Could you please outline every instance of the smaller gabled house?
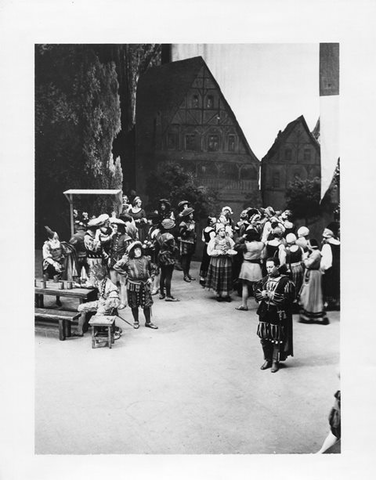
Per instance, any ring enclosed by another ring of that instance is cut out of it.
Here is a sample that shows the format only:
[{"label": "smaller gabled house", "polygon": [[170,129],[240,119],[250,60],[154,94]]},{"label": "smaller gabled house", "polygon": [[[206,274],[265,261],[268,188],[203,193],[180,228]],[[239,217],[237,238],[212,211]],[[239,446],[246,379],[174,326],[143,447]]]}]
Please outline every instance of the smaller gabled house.
[{"label": "smaller gabled house", "polygon": [[202,57],[195,57],[151,68],[139,79],[137,93],[136,122],[136,188],[139,193],[145,195],[145,181],[149,172],[153,169],[163,166],[163,162],[177,162],[196,177],[199,184],[208,186],[219,192],[221,202],[231,205],[236,215],[241,212],[247,193],[259,193],[259,171],[260,163],[252,151],[236,118],[216,81]]},{"label": "smaller gabled house", "polygon": [[303,115],[288,124],[283,132],[279,132],[271,148],[261,162],[261,188],[263,203],[264,206],[271,206],[277,210],[285,209],[286,203],[285,193],[290,182],[297,178],[304,180],[306,179],[321,178],[320,146],[314,135],[310,131]]}]

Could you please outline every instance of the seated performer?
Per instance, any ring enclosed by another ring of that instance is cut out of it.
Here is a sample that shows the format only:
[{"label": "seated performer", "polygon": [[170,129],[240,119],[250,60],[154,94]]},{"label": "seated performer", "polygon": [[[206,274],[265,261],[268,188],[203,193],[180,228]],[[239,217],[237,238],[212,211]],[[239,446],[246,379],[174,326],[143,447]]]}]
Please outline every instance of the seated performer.
[{"label": "seated performer", "polygon": [[[82,313],[79,319],[77,331],[72,334],[81,338],[84,334],[84,328],[87,332],[87,319],[86,312],[94,312],[100,315],[113,315],[115,310],[119,307],[120,303],[119,293],[118,289],[107,276],[107,268],[103,265],[97,264],[92,267],[92,272],[94,279],[94,286],[98,288],[99,296],[98,300],[90,302],[83,303],[78,306],[78,311]],[[121,329],[117,328],[115,332],[115,339],[119,338],[121,333]]]}]

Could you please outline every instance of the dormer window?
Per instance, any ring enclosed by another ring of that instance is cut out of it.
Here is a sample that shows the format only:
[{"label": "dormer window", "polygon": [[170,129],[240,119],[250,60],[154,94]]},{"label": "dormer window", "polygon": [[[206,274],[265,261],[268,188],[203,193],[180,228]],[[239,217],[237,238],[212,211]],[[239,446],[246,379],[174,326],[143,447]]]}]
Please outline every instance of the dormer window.
[{"label": "dormer window", "polygon": [[198,95],[193,95],[192,100],[192,108],[198,108],[199,106],[199,99]]},{"label": "dormer window", "polygon": [[285,151],[285,160],[287,161],[291,161],[292,157],[292,152],[291,148],[286,148]]},{"label": "dormer window", "polygon": [[209,135],[208,138],[208,151],[214,152],[219,150],[219,136],[217,135]]},{"label": "dormer window", "polygon": [[280,172],[276,171],[278,172],[273,172],[273,176],[272,180],[273,188],[280,188]]},{"label": "dormer window", "polygon": [[304,160],[305,162],[309,162],[311,159],[311,150],[309,148],[305,148],[304,151]]},{"label": "dormer window", "polygon": [[214,97],[212,95],[208,95],[206,101],[206,107],[209,108],[213,108],[214,106]]},{"label": "dormer window", "polygon": [[233,152],[235,151],[235,135],[232,134],[228,136],[228,151]]},{"label": "dormer window", "polygon": [[196,135],[194,134],[189,134],[185,135],[185,149],[188,151],[192,151],[196,150]]}]

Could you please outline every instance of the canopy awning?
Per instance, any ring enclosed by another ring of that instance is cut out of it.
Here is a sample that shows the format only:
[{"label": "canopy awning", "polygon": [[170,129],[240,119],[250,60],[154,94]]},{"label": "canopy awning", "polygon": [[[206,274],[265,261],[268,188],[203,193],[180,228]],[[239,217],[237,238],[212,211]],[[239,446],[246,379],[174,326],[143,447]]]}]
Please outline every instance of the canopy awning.
[{"label": "canopy awning", "polygon": [[68,201],[71,201],[72,197],[72,195],[113,195],[115,196],[119,195],[121,201],[121,197],[122,191],[119,189],[70,189],[63,192],[66,197],[67,197]]}]

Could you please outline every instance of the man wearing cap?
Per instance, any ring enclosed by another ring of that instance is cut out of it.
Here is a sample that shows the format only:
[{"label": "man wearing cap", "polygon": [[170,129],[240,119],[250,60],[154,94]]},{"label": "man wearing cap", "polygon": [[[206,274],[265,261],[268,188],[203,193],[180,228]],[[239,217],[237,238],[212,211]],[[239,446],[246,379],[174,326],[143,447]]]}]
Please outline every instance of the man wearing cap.
[{"label": "man wearing cap", "polygon": [[181,220],[181,213],[186,209],[190,207],[190,205],[189,201],[185,200],[183,200],[178,203],[178,215],[180,218]]},{"label": "man wearing cap", "polygon": [[128,246],[126,254],[114,265],[114,269],[126,278],[128,304],[131,309],[134,320],[134,328],[139,329],[139,307],[143,308],[145,319],[145,326],[152,329],[159,328],[151,322],[151,309],[153,302],[151,291],[151,287],[154,277],[157,272],[157,267],[151,261],[150,257],[144,255],[142,249],[142,245],[140,241],[135,241]]},{"label": "man wearing cap", "polygon": [[110,278],[113,283],[119,287],[121,303],[118,308],[121,309],[125,308],[127,301],[124,277],[114,270],[114,266],[122,257],[125,253],[127,248],[133,241],[131,237],[125,232],[125,222],[118,218],[112,217],[110,220],[110,225],[113,233],[110,240],[108,251],[109,258],[108,256],[107,262]]},{"label": "man wearing cap", "polygon": [[161,228],[161,233],[158,237],[159,252],[158,253],[158,264],[161,270],[160,281],[160,299],[171,302],[175,302],[179,300],[171,295],[171,284],[173,272],[177,254],[179,249],[178,248],[174,237],[171,232],[175,228],[175,223],[171,218],[167,218],[162,221]]},{"label": "man wearing cap", "polygon": [[[84,330],[87,331],[87,323],[89,319],[88,312],[94,312],[100,315],[113,315],[114,310],[118,308],[120,303],[118,287],[107,277],[107,269],[105,265],[97,264],[92,267],[92,273],[94,280],[93,284],[98,290],[98,300],[89,302],[83,303],[78,306],[78,310],[81,314],[78,323],[77,330],[72,334],[81,338],[84,334]],[[120,338],[121,330],[119,327],[115,327],[115,339]]]},{"label": "man wearing cap", "polygon": [[64,269],[64,262],[65,258],[63,248],[58,236],[57,232],[52,231],[48,226],[45,226],[45,231],[46,229],[48,239],[44,242],[42,250],[43,258],[43,273],[46,279],[56,277],[60,278],[62,273]]},{"label": "man wearing cap", "polygon": [[190,274],[190,266],[192,257],[195,251],[197,238],[196,233],[196,225],[193,216],[194,209],[188,206],[181,214],[182,220],[179,226],[179,235],[181,264],[182,266],[184,277],[184,281],[189,283],[193,280],[195,280]]},{"label": "man wearing cap", "polygon": [[259,316],[259,324],[257,330],[257,335],[259,336],[264,355],[264,362],[261,367],[261,371],[270,368],[273,374],[279,370],[279,362],[285,360],[289,355],[293,356],[292,331],[292,314],[291,309],[293,301],[295,297],[295,289],[294,285],[287,276],[283,275],[279,272],[279,260],[275,256],[267,259],[266,263],[267,275],[255,285],[254,293],[256,300],[259,304],[257,312]]},{"label": "man wearing cap", "polygon": [[[44,279],[54,278],[56,281],[61,278],[64,268],[65,257],[63,248],[58,236],[57,232],[52,231],[48,226],[45,226],[45,231],[46,229],[48,239],[44,243],[42,249],[43,264],[42,265],[43,275]],[[56,304],[61,307],[61,302],[59,297],[57,295],[56,300]]]},{"label": "man wearing cap", "polygon": [[89,266],[87,262],[87,254],[84,242],[84,237],[86,232],[86,228],[82,222],[79,222],[76,228],[76,231],[70,239],[69,244],[73,246],[76,252],[77,258],[77,271],[79,277],[83,268],[87,277],[89,274]]},{"label": "man wearing cap", "polygon": [[158,208],[155,212],[158,216],[158,223],[161,224],[161,222],[165,219],[170,219],[174,220],[174,214],[172,210],[171,209],[171,204],[167,199],[163,198],[159,200],[159,204]]},{"label": "man wearing cap", "polygon": [[98,217],[94,217],[89,221],[87,226],[87,230],[84,237],[84,243],[87,255],[87,261],[89,268],[89,274],[88,285],[94,285],[95,279],[92,270],[95,264],[103,264],[103,250],[102,248],[101,235],[103,239],[103,232],[99,229],[105,228],[106,224],[109,220],[109,216],[107,214],[103,214]]}]

